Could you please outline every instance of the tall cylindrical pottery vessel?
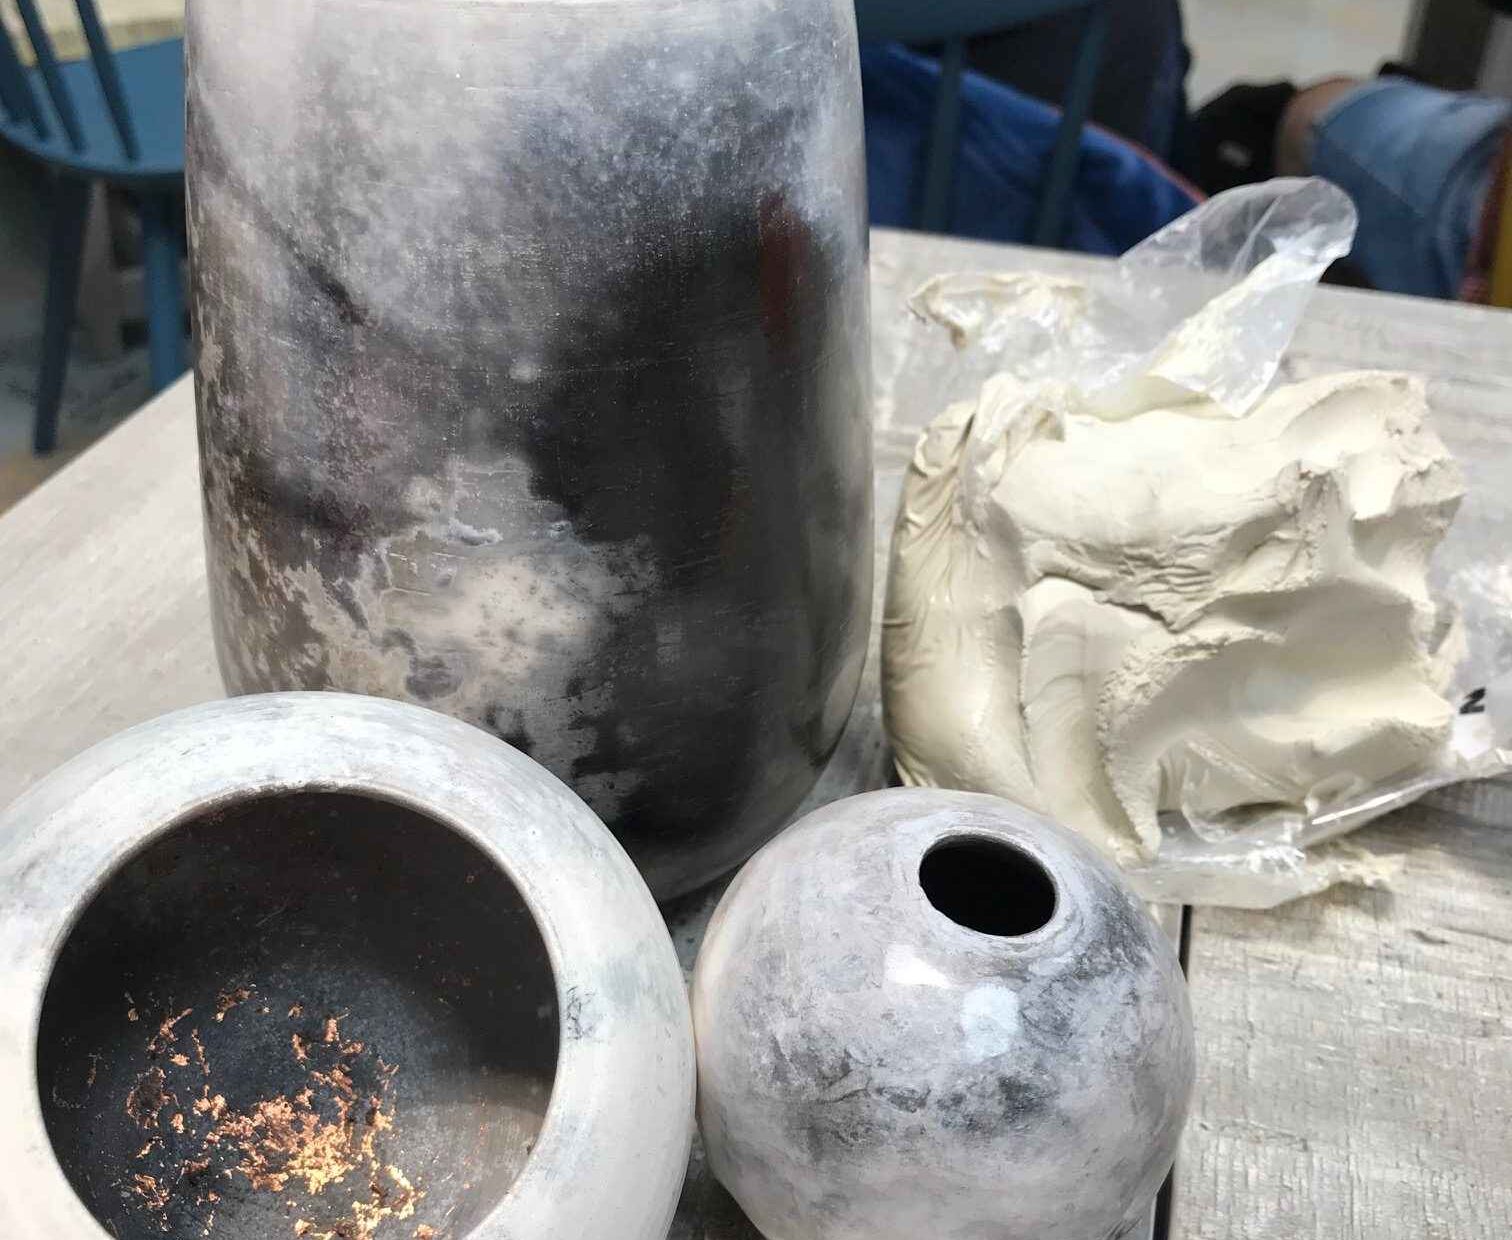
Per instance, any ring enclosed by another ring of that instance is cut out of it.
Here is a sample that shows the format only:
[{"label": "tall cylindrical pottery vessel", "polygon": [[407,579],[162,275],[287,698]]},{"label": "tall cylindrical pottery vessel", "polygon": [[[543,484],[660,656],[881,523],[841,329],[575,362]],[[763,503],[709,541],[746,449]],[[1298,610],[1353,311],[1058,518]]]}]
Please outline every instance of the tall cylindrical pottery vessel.
[{"label": "tall cylindrical pottery vessel", "polygon": [[561,775],[612,826],[660,898],[694,888],[736,864],[782,825],[814,782],[848,717],[865,655],[872,567],[864,169],[854,19],[847,0],[189,0],[188,155],[199,418],[211,600],[220,665],[231,692],[326,687],[411,699],[490,729]]}]

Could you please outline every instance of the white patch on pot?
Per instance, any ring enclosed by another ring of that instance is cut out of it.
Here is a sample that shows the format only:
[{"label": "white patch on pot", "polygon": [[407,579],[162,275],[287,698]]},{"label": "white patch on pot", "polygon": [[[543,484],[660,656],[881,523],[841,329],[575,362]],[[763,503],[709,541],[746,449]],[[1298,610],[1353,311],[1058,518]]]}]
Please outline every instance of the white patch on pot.
[{"label": "white patch on pot", "polygon": [[1018,995],[1012,990],[1002,986],[983,985],[968,991],[962,999],[960,1022],[965,1056],[971,1060],[982,1060],[1005,1054],[1013,1048],[1021,1035],[1021,1025]]},{"label": "white patch on pot", "polygon": [[895,943],[888,946],[885,959],[885,975],[889,983],[904,986],[925,986],[941,988],[948,987],[951,983],[944,973],[927,962],[908,944]]}]

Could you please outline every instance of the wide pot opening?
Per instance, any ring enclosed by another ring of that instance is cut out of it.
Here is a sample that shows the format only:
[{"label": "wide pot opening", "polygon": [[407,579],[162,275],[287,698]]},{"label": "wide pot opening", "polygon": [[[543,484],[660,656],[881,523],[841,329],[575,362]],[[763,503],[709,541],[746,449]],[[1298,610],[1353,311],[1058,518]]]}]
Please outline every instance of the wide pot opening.
[{"label": "wide pot opening", "polygon": [[559,1050],[557,993],[545,945],[520,891],[480,848],[440,822],[394,802],[345,792],[301,792],[248,799],[182,823],[120,865],[84,909],[55,962],[41,1014],[37,1064],[40,1099],[53,1149],[74,1190],[107,1232],[121,1240],[208,1237],[212,1240],[461,1238],[504,1196],[528,1158],[550,1100]]}]

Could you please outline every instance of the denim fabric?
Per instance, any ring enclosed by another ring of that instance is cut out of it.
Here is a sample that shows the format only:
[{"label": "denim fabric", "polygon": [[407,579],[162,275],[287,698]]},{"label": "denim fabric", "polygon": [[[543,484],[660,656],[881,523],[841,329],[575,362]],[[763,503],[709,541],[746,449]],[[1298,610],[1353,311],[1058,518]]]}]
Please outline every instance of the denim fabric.
[{"label": "denim fabric", "polygon": [[1512,101],[1447,92],[1402,79],[1384,78],[1366,82],[1342,97],[1314,123],[1310,161],[1311,171],[1336,183],[1350,195],[1359,211],[1360,223],[1352,259],[1376,289],[1444,298],[1458,295],[1468,252],[1478,229],[1483,203],[1512,111]]},{"label": "denim fabric", "polygon": [[[1027,239],[1039,197],[1043,173],[1061,119],[1058,111],[998,82],[970,71],[963,77],[960,126],[949,233],[988,240],[1021,242]],[[861,56],[871,217],[873,224],[909,227],[916,222],[921,198],[930,126],[939,78],[938,62],[895,44],[866,44]],[[1066,248],[1099,254],[1118,254],[1194,206],[1199,198],[1155,159],[1109,132],[1089,127],[1083,135],[1082,155],[1068,211]]]}]

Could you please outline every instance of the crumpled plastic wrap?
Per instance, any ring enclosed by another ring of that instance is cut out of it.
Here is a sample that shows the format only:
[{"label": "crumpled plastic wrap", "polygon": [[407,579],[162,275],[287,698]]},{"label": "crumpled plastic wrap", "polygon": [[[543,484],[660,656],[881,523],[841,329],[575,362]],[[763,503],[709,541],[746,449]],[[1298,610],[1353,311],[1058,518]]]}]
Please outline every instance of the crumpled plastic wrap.
[{"label": "crumpled plastic wrap", "polygon": [[[944,275],[927,282],[910,302],[916,314],[949,330],[967,376],[1007,372],[1025,383],[1073,384],[1079,400],[1108,421],[1200,396],[1238,418],[1268,392],[1316,282],[1330,263],[1350,250],[1357,218],[1348,197],[1326,181],[1279,180],[1235,190],[1213,199],[1130,251],[1097,287],[1041,274]],[[1374,886],[1389,881],[1396,863],[1340,839],[1349,832],[1446,784],[1512,770],[1512,677],[1488,662],[1486,626],[1503,623],[1490,596],[1469,600],[1470,655],[1460,661],[1447,695],[1464,704],[1440,753],[1426,766],[1302,812],[1269,811],[1214,823],[1163,813],[1155,859],[1125,867],[1132,886],[1148,900],[1264,909],[1344,881]]]}]

